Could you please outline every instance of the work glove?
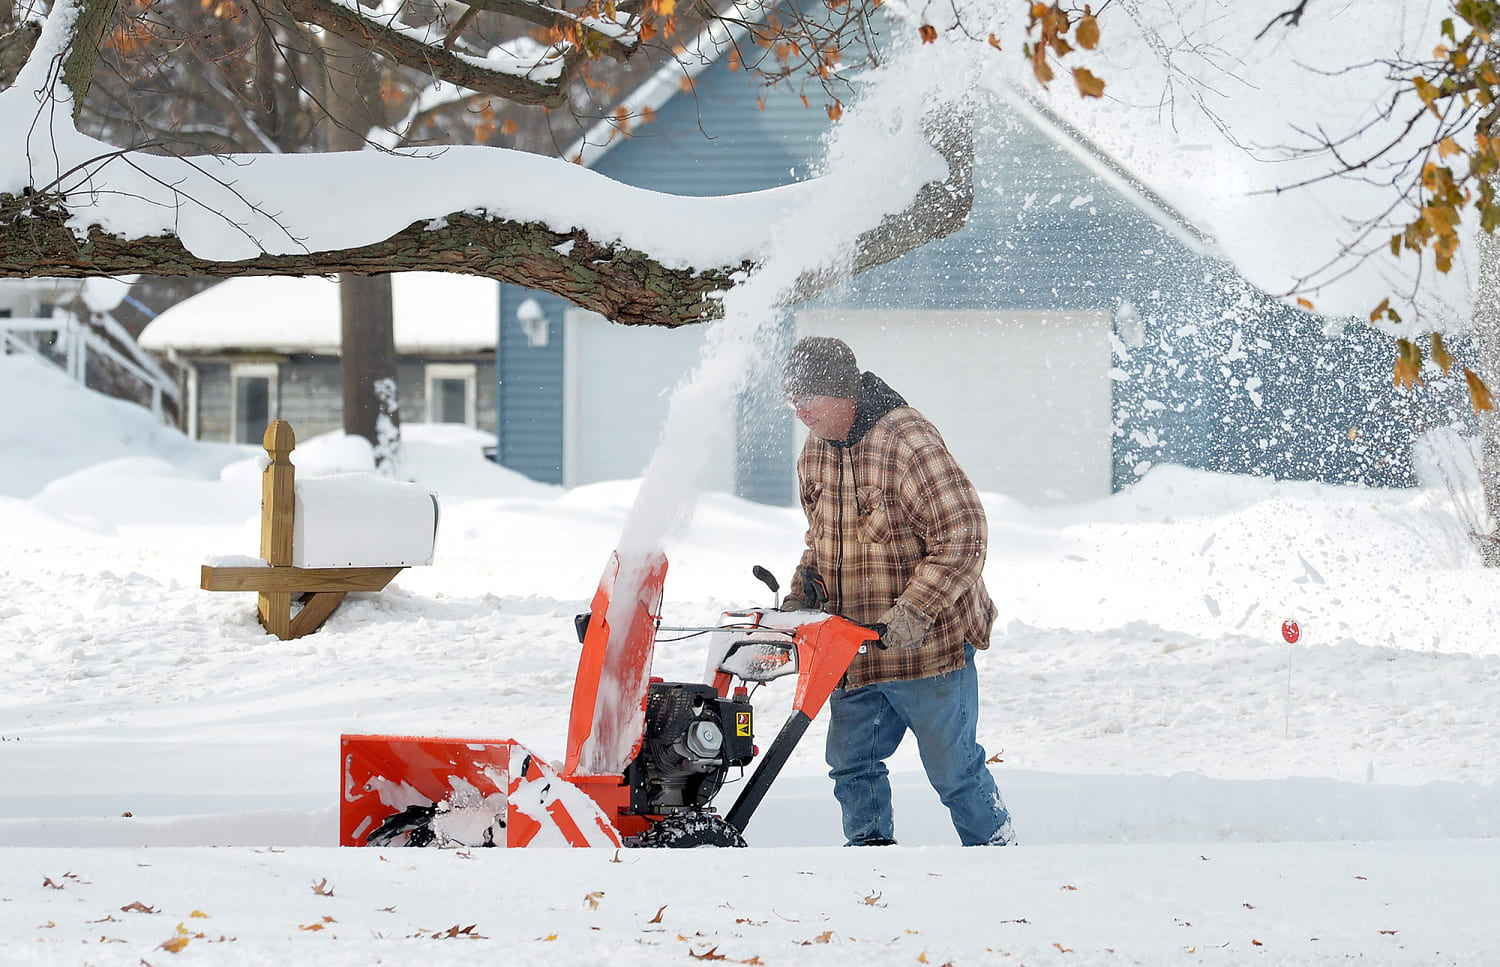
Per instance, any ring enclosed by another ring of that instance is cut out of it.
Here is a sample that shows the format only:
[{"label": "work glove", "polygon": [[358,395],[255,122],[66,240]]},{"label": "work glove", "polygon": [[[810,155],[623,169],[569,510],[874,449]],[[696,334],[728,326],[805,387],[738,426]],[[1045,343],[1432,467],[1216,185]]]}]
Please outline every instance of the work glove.
[{"label": "work glove", "polygon": [[798,566],[794,572],[789,591],[781,606],[781,611],[822,610],[828,599],[826,586],[822,578],[815,569],[807,566]]},{"label": "work glove", "polygon": [[897,598],[893,606],[879,619],[879,623],[885,627],[881,640],[882,646],[900,649],[914,649],[922,643],[935,620],[902,598]]}]

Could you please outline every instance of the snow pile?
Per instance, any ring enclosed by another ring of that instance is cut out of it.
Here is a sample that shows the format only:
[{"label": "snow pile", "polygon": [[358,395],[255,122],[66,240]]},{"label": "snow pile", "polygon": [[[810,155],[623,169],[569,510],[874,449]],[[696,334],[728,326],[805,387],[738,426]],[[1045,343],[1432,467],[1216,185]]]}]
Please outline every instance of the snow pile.
[{"label": "snow pile", "polygon": [[[1474,962],[1495,932],[1482,904],[1500,818],[1494,703],[1500,695],[1493,576],[1477,565],[1443,491],[1380,491],[1222,477],[1163,466],[1130,490],[1096,503],[1041,511],[985,494],[994,540],[986,577],[1003,614],[990,650],[981,655],[981,733],[1024,845],[1004,854],[946,849],[955,838],[909,747],[892,759],[901,850],[842,851],[816,721],[747,832],[753,851],[734,856],[735,887],[719,896],[700,887],[723,872],[722,853],[660,856],[558,853],[335,851],[338,737],[342,732],[510,737],[561,758],[577,648],[572,627],[620,534],[640,483],[626,481],[564,491],[527,482],[481,458],[482,436],[460,428],[407,426],[407,473],[444,502],[433,566],[405,571],[381,594],[352,595],[316,636],[282,643],[255,623],[253,596],[199,591],[197,568],[217,555],[258,553],[258,450],[195,444],[143,423],[144,413],[85,392],[30,360],[0,359],[0,404],[37,415],[10,428],[2,451],[8,478],[40,482],[0,501],[0,649],[15,687],[0,693],[0,897],[6,962],[51,962],[97,943],[101,962],[156,962],[182,922],[192,951],[208,958],[284,949],[283,959],[416,962],[432,949],[403,940],[441,934],[474,956],[585,959],[603,943],[623,962],[655,963],[676,951],[797,960],[836,953],[891,963],[980,956],[1172,962],[1227,944],[1221,963],[1264,954],[1291,963],[1355,953],[1374,963]],[[665,547],[671,562],[664,616],[669,624],[713,623],[724,609],[770,601],[748,569],[760,562],[785,576],[802,542],[800,513],[710,494]],[[369,445],[333,436],[307,440],[292,453],[301,473],[369,470]],[[684,681],[702,676],[704,643],[660,642],[653,673]],[[785,681],[755,695],[762,737],[777,728],[791,701]],[[1303,639],[1289,648],[1277,631],[1286,617],[1302,621]]]}]

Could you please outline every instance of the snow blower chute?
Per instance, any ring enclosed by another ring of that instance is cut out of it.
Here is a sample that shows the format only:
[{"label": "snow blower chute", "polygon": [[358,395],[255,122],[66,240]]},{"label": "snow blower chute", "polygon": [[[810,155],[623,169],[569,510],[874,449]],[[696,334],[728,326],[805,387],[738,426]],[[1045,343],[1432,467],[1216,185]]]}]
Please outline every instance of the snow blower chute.
[{"label": "snow blower chute", "polygon": [[[773,608],[725,612],[719,625],[705,628],[661,628],[660,610],[667,563],[663,556],[624,570],[616,554],[606,569],[589,611],[574,619],[581,650],[571,706],[565,758],[560,770],[513,740],[343,735],[339,843],[346,846],[655,846],[744,845],[743,831],[782,767],[857,653],[879,641],[880,632],[819,611],[782,612]],[[721,816],[711,804],[733,770],[742,770],[757,757],[748,686],[795,674],[796,680],[791,713],[730,809]],[[707,667],[704,682],[666,682],[649,676],[657,634],[664,631],[682,637],[703,635],[707,641]],[[803,598],[816,602],[821,583],[809,574]],[[780,586],[759,566],[753,571],[776,594]]]}]

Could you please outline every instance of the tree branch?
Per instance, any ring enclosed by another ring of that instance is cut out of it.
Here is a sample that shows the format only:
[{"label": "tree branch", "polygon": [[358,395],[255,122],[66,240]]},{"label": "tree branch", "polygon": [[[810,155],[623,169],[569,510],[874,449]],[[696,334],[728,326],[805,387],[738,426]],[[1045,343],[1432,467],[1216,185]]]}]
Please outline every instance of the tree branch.
[{"label": "tree branch", "polygon": [[[597,243],[582,229],[560,232],[542,225],[465,212],[414,222],[383,241],[343,250],[259,256],[246,260],[218,261],[195,257],[173,233],[128,238],[93,225],[82,240],[68,224],[72,213],[50,191],[28,191],[20,196],[0,193],[0,277],[52,276],[70,278],[132,274],[223,277],[346,273],[364,275],[406,271],[436,271],[478,275],[552,293],[620,324],[674,327],[715,319],[723,313],[720,296],[755,266],[750,262],[699,269],[667,268],[647,253],[622,246]],[[852,264],[837,270],[809,274],[800,279],[794,299],[804,299],[850,275],[887,262],[963,226],[972,202],[972,145],[967,117],[931,132],[935,144],[948,160],[949,178],[925,185],[907,211],[888,217],[856,241]]]},{"label": "tree branch", "polygon": [[[586,45],[611,58],[622,61],[630,58],[638,48],[637,36],[632,32],[628,41],[599,31],[591,26],[588,21],[578,17],[569,11],[546,6],[531,0],[464,0],[472,11],[481,11],[512,17],[551,30],[563,31],[574,25],[584,33]],[[626,0],[616,5],[619,13],[629,15],[641,6],[640,0]]]},{"label": "tree branch", "polygon": [[0,89],[11,87],[20,70],[29,58],[41,33],[41,23],[28,21],[20,24],[0,37]]},{"label": "tree branch", "polygon": [[237,261],[215,261],[193,256],[173,234],[126,239],[93,225],[82,241],[67,224],[69,211],[38,196],[0,195],[0,277],[50,276],[71,278],[142,273],[158,275],[223,277],[346,273],[368,275],[405,271],[438,271],[478,275],[550,292],[622,324],[676,327],[715,317],[721,311],[715,294],[732,286],[734,275],[750,268],[749,264],[702,270],[666,268],[647,255],[633,249],[597,244],[581,229],[563,234],[543,226],[467,213],[450,214],[435,227],[432,220],[417,221],[383,241],[345,250],[277,255]]},{"label": "tree branch", "polygon": [[964,113],[945,117],[927,128],[927,138],[947,162],[949,173],[946,181],[926,183],[919,191],[911,206],[898,214],[886,216],[876,228],[864,233],[855,241],[853,257],[846,264],[805,274],[797,281],[792,301],[802,301],[835,284],[859,273],[891,261],[929,242],[949,235],[963,227],[972,208],[974,159],[971,115]]},{"label": "tree branch", "polygon": [[1284,22],[1290,27],[1298,26],[1307,6],[1308,0],[1299,0],[1293,8],[1284,11],[1274,16],[1260,32],[1256,34],[1255,40],[1261,40],[1276,24]]},{"label": "tree branch", "polygon": [[62,81],[73,96],[73,121],[77,124],[97,65],[100,48],[111,21],[117,0],[89,0],[81,4],[63,65]]},{"label": "tree branch", "polygon": [[318,26],[400,63],[463,88],[509,100],[518,104],[557,107],[567,102],[566,80],[571,74],[572,54],[565,57],[563,71],[557,80],[540,81],[483,67],[444,48],[441,43],[425,43],[377,20],[363,16],[343,5],[325,0],[282,0],[282,4],[295,19]]}]

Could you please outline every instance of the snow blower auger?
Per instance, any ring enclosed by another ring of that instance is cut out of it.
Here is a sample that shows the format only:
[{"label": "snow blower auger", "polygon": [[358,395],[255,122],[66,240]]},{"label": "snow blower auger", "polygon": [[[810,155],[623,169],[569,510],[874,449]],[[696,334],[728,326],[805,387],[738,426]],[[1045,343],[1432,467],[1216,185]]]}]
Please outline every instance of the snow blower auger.
[{"label": "snow blower auger", "polygon": [[[589,611],[574,619],[581,650],[573,693],[565,758],[559,768],[514,741],[397,736],[342,735],[341,846],[744,846],[743,832],[780,770],[857,653],[879,641],[880,632],[819,611],[782,612],[773,608],[725,612],[719,626],[697,628],[662,628],[659,617],[667,563],[661,555],[624,573],[617,554],[606,569]],[[732,770],[741,770],[757,756],[748,686],[795,674],[796,680],[791,713],[729,811],[721,817],[711,804]],[[675,640],[702,635],[707,640],[707,667],[704,682],[666,682],[649,676],[655,642],[663,631]],[[815,602],[822,582],[805,574],[804,599]],[[758,567],[753,572],[776,594],[780,588],[770,573]]]}]

